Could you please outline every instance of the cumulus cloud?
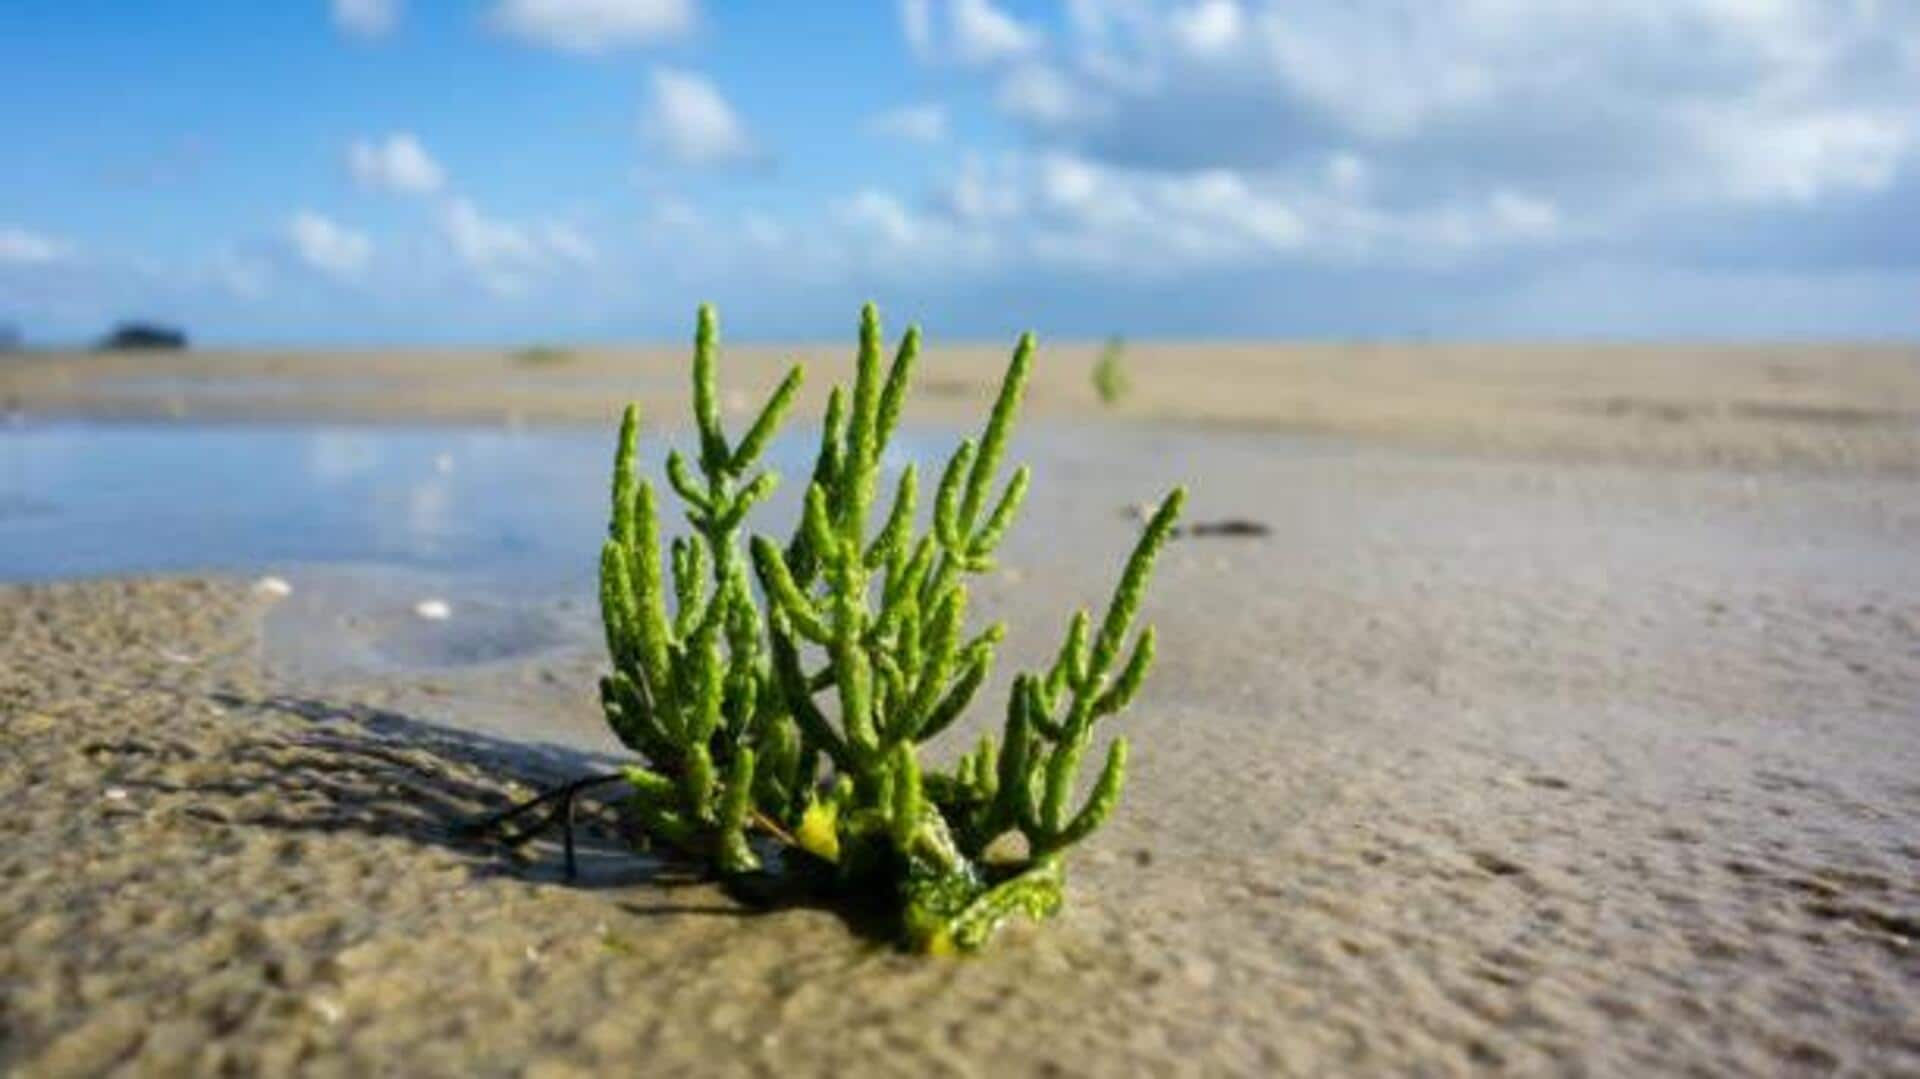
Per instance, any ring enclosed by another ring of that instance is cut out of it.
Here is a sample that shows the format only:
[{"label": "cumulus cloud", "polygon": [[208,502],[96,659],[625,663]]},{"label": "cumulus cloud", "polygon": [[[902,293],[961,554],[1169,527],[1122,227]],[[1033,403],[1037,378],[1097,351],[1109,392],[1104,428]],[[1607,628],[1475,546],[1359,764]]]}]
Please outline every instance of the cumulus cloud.
[{"label": "cumulus cloud", "polygon": [[331,7],[333,21],[338,28],[347,33],[368,38],[381,37],[391,32],[397,24],[401,12],[402,0],[332,0]]},{"label": "cumulus cloud", "polygon": [[485,217],[470,200],[455,198],[444,207],[441,220],[443,232],[457,254],[470,265],[483,268],[494,267],[529,261],[536,257],[537,249],[529,234],[521,228]]},{"label": "cumulus cloud", "polygon": [[837,218],[867,246],[957,267],[1024,266],[1143,279],[1172,279],[1196,271],[1276,264],[1380,264],[1406,267],[1443,265],[1492,251],[1522,249],[1555,240],[1568,229],[1557,204],[1519,190],[1500,189],[1481,198],[1389,209],[1370,203],[1353,177],[1354,162],[1309,171],[1247,173],[1229,169],[1173,171],[1116,166],[1072,152],[1011,153],[992,160],[971,156],[937,193],[916,204],[884,190],[866,189],[839,204]]},{"label": "cumulus cloud", "polygon": [[367,235],[342,225],[323,215],[309,210],[302,210],[291,216],[286,227],[286,235],[297,258],[310,267],[335,278],[344,280],[358,277],[368,264],[373,252],[373,243]]},{"label": "cumulus cloud", "polygon": [[889,242],[898,245],[907,245],[915,240],[921,228],[914,217],[895,195],[876,189],[865,189],[846,201],[841,208],[841,215],[851,223],[873,230]]},{"label": "cumulus cloud", "polygon": [[468,199],[454,197],[443,206],[439,221],[441,233],[457,258],[491,291],[502,295],[522,292],[539,276],[561,267],[590,265],[599,255],[591,242],[576,229],[563,223],[550,221],[537,224],[521,224],[489,217]]},{"label": "cumulus cloud", "polygon": [[710,81],[694,73],[659,67],[652,74],[651,91],[643,122],[644,134],[674,162],[694,166],[720,166],[752,162],[761,156],[739,115]]},{"label": "cumulus cloud", "polygon": [[46,235],[15,226],[0,225],[0,264],[25,265],[42,265],[63,260],[69,255],[66,245]]},{"label": "cumulus cloud", "polygon": [[925,60],[945,59],[967,66],[985,66],[1024,57],[1040,47],[1045,38],[1037,29],[1009,15],[990,0],[902,0],[899,7],[903,32],[914,54]]},{"label": "cumulus cloud", "polygon": [[1042,129],[1062,128],[1092,117],[1097,110],[1095,102],[1075,84],[1050,67],[1042,64],[1026,64],[1007,75],[1000,84],[996,100],[999,106],[1011,115]]},{"label": "cumulus cloud", "polygon": [[922,59],[931,58],[933,47],[932,0],[900,0],[900,11],[903,33],[911,50]]},{"label": "cumulus cloud", "polygon": [[1911,153],[1917,131],[1908,109],[1813,109],[1794,115],[1753,116],[1747,107],[1705,108],[1691,120],[1702,148],[1718,160],[1720,181],[1707,187],[1741,201],[1760,203],[1789,202],[1808,206],[1833,193],[1881,191],[1891,185],[1904,158]]},{"label": "cumulus cloud", "polygon": [[956,53],[964,63],[987,63],[1020,56],[1034,49],[1041,41],[1038,32],[1014,19],[987,0],[950,0],[948,8]]},{"label": "cumulus cloud", "polygon": [[1005,249],[1000,235],[928,209],[912,207],[892,192],[868,187],[837,203],[830,225],[846,233],[789,238],[786,245],[810,251],[806,256],[812,266],[858,278],[870,275],[922,277],[977,273],[997,266]]},{"label": "cumulus cloud", "polygon": [[[972,51],[996,106],[1037,144],[1029,175],[1075,176],[1064,160],[1093,169],[1117,207],[1153,207],[1155,190],[1244,194],[1243,211],[1284,204],[1301,225],[1300,254],[1388,258],[1400,242],[1414,258],[1603,238],[1618,244],[1681,217],[1818,211],[1863,199],[1890,198],[1911,178],[1920,138],[1920,71],[1909,43],[1920,40],[1920,6],[1821,0],[1466,0],[1445,4],[1392,0],[1309,6],[1269,0],[1070,0],[1058,34],[984,35],[1007,46]],[[900,8],[907,42],[927,62],[961,60],[963,4],[913,0]],[[978,175],[951,183],[976,189],[951,205],[981,204]],[[1277,235],[1270,215],[1248,232]],[[1037,179],[1023,196],[1045,193]]]},{"label": "cumulus cloud", "polygon": [[935,103],[900,107],[880,113],[872,118],[868,125],[869,131],[879,136],[926,144],[945,142],[948,132],[947,110]]},{"label": "cumulus cloud", "polygon": [[1169,21],[1169,30],[1176,46],[1188,53],[1201,56],[1215,56],[1227,53],[1237,44],[1245,29],[1243,12],[1237,0],[1204,0],[1200,3],[1173,11]]},{"label": "cumulus cloud", "polygon": [[1557,233],[1561,224],[1558,208],[1550,202],[1505,189],[1493,193],[1488,203],[1494,233],[1502,236],[1521,237],[1546,237]]},{"label": "cumulus cloud", "polygon": [[348,149],[348,168],[356,184],[364,189],[409,194],[428,194],[438,191],[445,182],[444,171],[414,136],[405,132],[392,134],[381,140],[357,139]]},{"label": "cumulus cloud", "polygon": [[596,262],[598,258],[597,248],[586,236],[573,226],[558,222],[547,222],[541,226],[540,235],[548,251],[561,261],[585,266]]},{"label": "cumulus cloud", "polygon": [[[854,120],[870,135],[938,149],[916,155],[925,179],[869,186],[829,167],[806,181],[846,185],[818,202],[742,208],[671,166],[742,166],[764,161],[775,113],[746,115],[702,74],[663,67],[639,88],[636,122],[648,145],[638,218],[605,234],[528,209],[498,217],[468,199],[412,134],[377,132],[347,148],[346,167],[361,188],[426,196],[422,216],[379,242],[311,211],[296,215],[246,259],[178,256],[112,279],[107,308],[192,280],[219,313],[294,309],[303,290],[278,285],[295,261],[341,279],[377,278],[382,287],[334,291],[372,310],[395,289],[394,327],[428,301],[465,305],[460,325],[536,311],[542,320],[668,319],[686,290],[782,315],[759,331],[813,333],[822,302],[854,291],[903,292],[971,332],[999,324],[1010,297],[1093,332],[1120,316],[1161,332],[1499,332],[1913,333],[1920,266],[1920,108],[1920,5],[1873,0],[1403,0],[1063,0],[1058,13],[1032,0],[897,0],[900,31],[945,97],[984,102],[1007,127],[984,153],[970,149],[950,110],[924,100]],[[685,35],[699,21],[695,3],[617,3],[612,0],[487,0],[489,26],[549,49],[598,54]],[[0,283],[47,311],[69,302],[113,255],[72,255],[61,238],[0,225]],[[644,285],[648,268],[675,266],[675,296]],[[476,288],[541,301],[472,305]]]},{"label": "cumulus cloud", "polygon": [[499,29],[534,44],[563,51],[585,54],[596,54],[673,39],[688,33],[696,21],[695,0],[502,0],[493,10],[490,21]]}]

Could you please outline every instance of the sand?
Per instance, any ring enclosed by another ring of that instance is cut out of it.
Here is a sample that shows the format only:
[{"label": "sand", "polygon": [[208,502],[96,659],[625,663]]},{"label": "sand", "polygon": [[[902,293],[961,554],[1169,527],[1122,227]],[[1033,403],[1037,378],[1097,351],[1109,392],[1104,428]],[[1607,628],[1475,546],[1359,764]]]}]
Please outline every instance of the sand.
[{"label": "sand", "polygon": [[[561,882],[551,846],[522,861],[451,835],[461,817],[589,767],[596,739],[585,628],[544,651],[419,675],[343,674],[302,660],[296,608],[226,579],[77,582],[0,589],[0,1069],[27,1075],[297,1070],[342,1074],[1469,1074],[1920,1074],[1920,558],[1920,496],[1905,428],[1728,411],[1766,383],[1740,360],[1685,354],[1742,371],[1705,389],[1644,364],[1620,377],[1723,403],[1711,418],[1670,420],[1631,409],[1568,410],[1504,442],[1436,376],[1423,424],[1374,436],[1330,393],[1341,436],[1183,428],[1153,419],[1072,427],[975,609],[1013,623],[999,678],[1047,652],[1072,604],[1099,601],[1134,526],[1119,508],[1190,478],[1194,518],[1250,517],[1273,526],[1267,538],[1182,540],[1169,549],[1149,607],[1162,632],[1162,664],[1130,714],[1135,774],[1118,818],[1071,862],[1068,911],[1047,926],[1016,925],[982,958],[935,962],[897,955],[818,910],[749,915],[711,887],[592,835],[584,884]],[[1897,413],[1914,402],[1912,356],[1861,351],[1790,395]],[[1542,377],[1510,394],[1534,403],[1589,394]],[[1041,423],[1072,423],[1076,410],[1040,394]],[[1277,404],[1253,426],[1291,428]]]},{"label": "sand", "polygon": [[[1353,436],[1400,445],[1575,459],[1912,471],[1920,458],[1920,347],[1829,344],[1754,346],[1285,344],[1141,342],[1126,348],[1122,364],[1133,389],[1116,411],[1102,407],[1088,377],[1099,350],[1089,343],[1043,343],[1028,399],[1036,412],[1061,419],[1121,418]],[[570,349],[556,362],[528,364],[508,352],[306,352],[272,351],[40,354],[0,357],[0,410],[47,416],[231,419],[418,420],[489,423],[612,422],[626,400],[642,399],[650,422],[671,425],[686,421],[686,346]],[[919,422],[975,423],[1005,367],[1006,344],[946,346],[936,332],[924,356],[907,416]],[[848,377],[851,348],[831,345],[728,345],[722,363],[728,405],[735,410],[760,401],[795,360],[810,368],[799,414],[817,417],[828,385]]]}]

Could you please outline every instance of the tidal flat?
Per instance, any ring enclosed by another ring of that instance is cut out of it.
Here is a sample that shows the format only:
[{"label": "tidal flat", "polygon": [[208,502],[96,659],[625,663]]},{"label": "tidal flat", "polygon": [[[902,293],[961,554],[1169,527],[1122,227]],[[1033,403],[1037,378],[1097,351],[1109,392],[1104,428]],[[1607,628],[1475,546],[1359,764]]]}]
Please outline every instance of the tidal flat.
[{"label": "tidal flat", "polygon": [[[1266,535],[1189,535],[1166,549],[1146,613],[1160,627],[1160,664],[1126,718],[1134,775],[1117,818],[1070,863],[1067,911],[1047,925],[1016,924],[980,958],[932,961],[901,955],[817,908],[752,912],[670,862],[627,850],[590,814],[580,882],[563,881],[554,844],[513,855],[456,837],[456,823],[615,756],[593,698],[601,656],[591,592],[615,407],[629,396],[659,407],[657,438],[678,439],[683,389],[665,354],[596,352],[533,372],[496,356],[193,354],[177,357],[32,357],[0,366],[0,395],[19,415],[0,444],[0,822],[0,1069],[24,1075],[246,1071],[448,1074],[1049,1074],[1856,1073],[1920,1072],[1920,462],[1920,354],[1899,350],[1141,346],[1128,353],[1132,396],[1104,412],[1085,383],[1091,349],[1044,352],[1017,458],[1035,465],[1034,495],[972,607],[1011,626],[997,672],[950,749],[994,723],[1011,673],[1042,664],[1074,606],[1099,602],[1138,526],[1132,507],[1188,482],[1191,521],[1259,521]],[[906,445],[938,452],[989,393],[990,353],[930,354]],[[754,396],[796,349],[730,350],[722,378]]]}]

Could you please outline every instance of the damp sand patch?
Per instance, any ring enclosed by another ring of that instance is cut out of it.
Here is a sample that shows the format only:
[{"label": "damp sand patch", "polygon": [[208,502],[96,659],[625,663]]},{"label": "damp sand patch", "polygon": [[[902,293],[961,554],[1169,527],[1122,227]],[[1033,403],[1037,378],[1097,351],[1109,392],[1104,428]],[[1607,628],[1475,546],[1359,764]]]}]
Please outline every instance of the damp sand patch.
[{"label": "damp sand patch", "polygon": [[[32,1076],[127,1068],[366,1070],[401,1053],[423,1070],[658,1067],[679,1073],[977,1071],[985,1059],[1011,1071],[1101,1074],[1205,1065],[1224,1071],[1313,1074],[1483,1068],[1635,1075],[1687,1067],[1766,1074],[1817,1063],[1874,1074],[1920,1069],[1920,990],[1908,937],[1919,898],[1920,754],[1910,716],[1920,692],[1920,516],[1911,484],[1873,476],[1557,464],[1150,430],[1032,455],[1046,488],[978,598],[1008,616],[1007,665],[1046,660],[1060,610],[1100,600],[1137,525],[1115,511],[1138,489],[1193,474],[1195,520],[1247,516],[1273,526],[1266,538],[1174,540],[1146,609],[1172,643],[1135,708],[1135,805],[1093,840],[1076,872],[1075,902],[1044,930],[1014,925],[992,953],[960,964],[902,958],[817,909],[751,915],[715,889],[626,850],[588,814],[582,887],[563,884],[551,844],[518,859],[450,839],[452,823],[595,767],[592,751],[540,731],[554,716],[603,723],[582,690],[599,659],[562,643],[413,671],[372,643],[368,667],[341,674],[277,670],[272,601],[240,581],[110,580],[0,588],[0,783],[10,811],[0,819],[0,1068]],[[519,736],[461,728],[489,701]],[[442,579],[433,588],[457,624],[471,597]],[[584,477],[598,515],[607,446]],[[388,598],[396,620],[426,596],[407,587]],[[287,603],[321,587],[291,566]]]}]

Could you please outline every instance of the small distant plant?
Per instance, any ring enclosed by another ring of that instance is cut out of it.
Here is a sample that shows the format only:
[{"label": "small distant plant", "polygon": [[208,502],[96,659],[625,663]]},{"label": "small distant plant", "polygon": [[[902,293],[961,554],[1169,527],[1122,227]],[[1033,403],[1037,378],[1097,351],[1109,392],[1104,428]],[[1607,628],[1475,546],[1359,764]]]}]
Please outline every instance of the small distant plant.
[{"label": "small distant plant", "polygon": [[746,517],[775,487],[776,475],[756,467],[801,386],[803,369],[793,367],[737,442],[723,430],[716,388],[716,324],[711,308],[700,308],[692,372],[698,452],[667,454],[664,476],[685,507],[692,534],[662,546],[656,488],[637,469],[638,406],[625,410],[613,467],[611,534],[601,553],[600,601],[613,668],[599,688],[609,726],[643,761],[504,813],[509,817],[559,794],[566,803],[586,783],[625,781],[642,830],[738,884],[789,886],[881,906],[909,949],[931,953],[977,950],[1010,913],[1049,916],[1062,904],[1062,856],[1112,815],[1126,778],[1128,742],[1115,737],[1085,798],[1075,797],[1097,725],[1131,703],[1155,658],[1154,630],[1132,628],[1158,552],[1173,530],[1185,496],[1176,488],[1153,513],[1101,618],[1078,612],[1051,667],[1015,676],[1000,737],[985,736],[948,770],[924,762],[920,749],[959,720],[988,675],[1003,625],[968,634],[968,577],[988,571],[1030,485],[1024,465],[1000,483],[1001,464],[1033,359],[1032,335],[1020,338],[981,437],[963,441],[948,460],[935,490],[929,529],[920,525],[918,467],[909,464],[898,478],[884,519],[873,529],[883,454],[897,428],[920,347],[919,331],[909,328],[884,372],[879,318],[871,304],[863,310],[853,391],[831,390],[799,527],[784,544],[762,534],[741,543]]},{"label": "small distant plant", "polygon": [[1116,336],[1109,339],[1103,347],[1092,371],[1092,379],[1095,390],[1103,404],[1111,407],[1116,405],[1130,392],[1131,384],[1122,364],[1125,347],[1124,339]]},{"label": "small distant plant", "polygon": [[547,345],[535,345],[517,349],[510,355],[515,365],[535,367],[556,366],[570,362],[576,357],[572,350],[560,347]]}]

